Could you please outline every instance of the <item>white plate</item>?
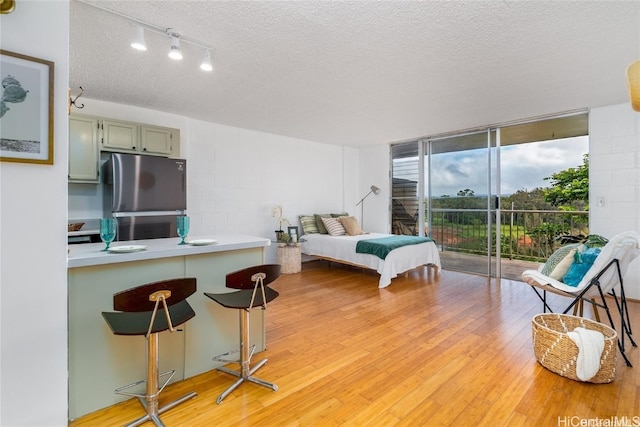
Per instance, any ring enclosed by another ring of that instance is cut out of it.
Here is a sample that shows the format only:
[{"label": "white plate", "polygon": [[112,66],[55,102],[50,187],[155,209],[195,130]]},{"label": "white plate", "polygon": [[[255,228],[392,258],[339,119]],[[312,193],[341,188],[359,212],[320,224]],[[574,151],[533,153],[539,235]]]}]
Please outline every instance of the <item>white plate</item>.
[{"label": "white plate", "polygon": [[209,245],[217,243],[217,240],[211,239],[197,239],[193,240],[187,241],[188,244],[194,246],[198,246]]},{"label": "white plate", "polygon": [[124,253],[141,251],[146,249],[146,246],[142,245],[128,245],[126,246],[117,246],[111,247],[107,250],[110,252],[119,253]]}]

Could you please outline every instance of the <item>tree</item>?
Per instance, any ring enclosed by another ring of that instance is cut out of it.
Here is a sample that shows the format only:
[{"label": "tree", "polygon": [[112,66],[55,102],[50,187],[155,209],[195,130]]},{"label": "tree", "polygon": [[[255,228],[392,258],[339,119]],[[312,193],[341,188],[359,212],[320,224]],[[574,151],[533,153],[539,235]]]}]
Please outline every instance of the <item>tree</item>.
[{"label": "tree", "polygon": [[549,177],[543,178],[551,182],[551,187],[544,189],[544,199],[548,202],[560,209],[571,210],[584,210],[588,209],[589,193],[589,155],[584,153],[583,160],[583,164],[575,168],[570,168],[553,174]]},{"label": "tree", "polygon": [[457,196],[462,197],[473,197],[474,195],[474,191],[468,188],[463,190],[458,191]]},{"label": "tree", "polygon": [[514,209],[521,210],[552,210],[553,208],[549,202],[545,200],[544,194],[545,189],[539,187],[532,190],[521,189],[510,195],[502,198],[502,208],[510,209],[513,203]]}]

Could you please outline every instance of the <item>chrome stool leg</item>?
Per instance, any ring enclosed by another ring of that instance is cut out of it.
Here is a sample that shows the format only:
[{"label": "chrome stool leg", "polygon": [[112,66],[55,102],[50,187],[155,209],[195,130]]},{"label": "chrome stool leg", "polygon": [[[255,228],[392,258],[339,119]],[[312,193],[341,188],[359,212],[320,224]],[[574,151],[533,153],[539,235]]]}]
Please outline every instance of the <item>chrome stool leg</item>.
[{"label": "chrome stool leg", "polygon": [[[240,371],[235,371],[222,366],[215,369],[238,377],[238,379],[223,392],[219,396],[216,402],[219,404],[234,390],[245,381],[249,381],[265,387],[270,388],[274,391],[278,390],[277,385],[260,379],[253,376],[253,373],[259,369],[267,363],[268,359],[264,359],[259,362],[252,368],[250,367],[251,357],[255,347],[250,345],[249,327],[250,313],[250,309],[239,309],[240,325],[240,360],[235,363],[240,363]],[[214,360],[224,360],[215,357]]]},{"label": "chrome stool leg", "polygon": [[[165,427],[158,415],[196,396],[196,392],[191,392],[159,408],[158,405],[158,397],[164,388],[174,375],[175,371],[171,371],[158,375],[159,370],[158,365],[159,358],[158,349],[159,337],[157,333],[153,333],[146,338],[147,344],[147,379],[116,389],[115,392],[119,394],[128,395],[137,397],[141,404],[145,409],[147,414],[137,419],[126,425],[126,427],[133,427],[141,425],[147,421],[151,421],[158,427]],[[124,390],[144,382],[146,383],[146,391],[144,395],[129,393]],[[169,375],[169,376],[160,387],[159,385],[159,378]]]}]

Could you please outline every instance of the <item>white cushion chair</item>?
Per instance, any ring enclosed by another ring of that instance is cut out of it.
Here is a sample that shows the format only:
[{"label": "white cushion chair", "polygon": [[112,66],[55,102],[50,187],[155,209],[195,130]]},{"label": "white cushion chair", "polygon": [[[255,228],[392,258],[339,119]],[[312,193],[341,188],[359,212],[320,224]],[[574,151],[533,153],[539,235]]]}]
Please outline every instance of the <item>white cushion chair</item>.
[{"label": "white cushion chair", "polygon": [[[573,308],[585,302],[592,304],[597,314],[597,306],[604,309],[612,328],[616,329],[614,321],[605,298],[607,294],[613,297],[620,315],[621,331],[618,345],[627,365],[632,366],[625,353],[625,336],[629,338],[632,345],[637,346],[632,337],[632,332],[627,307],[623,279],[630,263],[640,255],[640,234],[635,231],[628,231],[618,234],[609,240],[579,283],[575,286],[570,286],[556,279],[543,274],[541,270],[527,270],[523,272],[522,277],[523,281],[531,286],[543,303],[543,312],[553,312],[546,299],[546,293],[549,292],[571,298],[571,303],[561,312],[565,314]],[[620,295],[615,291],[617,287]]]}]

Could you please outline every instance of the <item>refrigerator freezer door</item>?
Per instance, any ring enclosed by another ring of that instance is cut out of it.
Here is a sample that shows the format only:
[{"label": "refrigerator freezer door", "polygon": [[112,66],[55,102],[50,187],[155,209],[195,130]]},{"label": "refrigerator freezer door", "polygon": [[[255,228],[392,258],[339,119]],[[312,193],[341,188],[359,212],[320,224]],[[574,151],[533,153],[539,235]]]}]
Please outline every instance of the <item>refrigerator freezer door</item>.
[{"label": "refrigerator freezer door", "polygon": [[177,237],[176,222],[176,215],[167,215],[165,216],[123,216],[117,218],[118,225],[116,241],[142,240],[149,239],[173,237]]},{"label": "refrigerator freezer door", "polygon": [[[149,156],[114,153],[106,165],[107,184],[111,185],[111,189],[107,186],[106,190],[110,192],[111,199],[110,208],[111,212],[183,211],[186,209],[186,160]],[[109,205],[103,207],[109,210]]]}]

